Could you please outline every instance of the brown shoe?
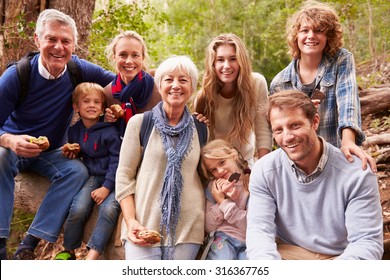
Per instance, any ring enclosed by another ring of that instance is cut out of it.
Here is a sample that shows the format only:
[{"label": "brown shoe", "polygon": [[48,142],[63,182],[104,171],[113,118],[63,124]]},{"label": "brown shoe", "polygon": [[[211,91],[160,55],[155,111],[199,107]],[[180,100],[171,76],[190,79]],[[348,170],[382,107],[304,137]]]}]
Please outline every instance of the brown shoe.
[{"label": "brown shoe", "polygon": [[22,248],[16,255],[16,252],[13,256],[13,260],[34,260],[38,257],[34,254],[34,251],[30,249],[26,248]]}]

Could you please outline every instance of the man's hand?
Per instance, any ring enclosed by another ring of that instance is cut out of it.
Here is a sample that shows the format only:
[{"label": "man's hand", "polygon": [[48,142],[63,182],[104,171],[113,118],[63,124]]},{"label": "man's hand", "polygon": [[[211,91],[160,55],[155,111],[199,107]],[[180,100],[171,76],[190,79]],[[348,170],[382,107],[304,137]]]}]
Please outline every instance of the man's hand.
[{"label": "man's hand", "polygon": [[21,135],[3,134],[0,139],[1,146],[11,149],[17,155],[22,157],[29,158],[37,156],[43,151],[39,147],[39,145],[32,143],[30,143],[30,138],[32,138],[32,136],[26,135]]}]

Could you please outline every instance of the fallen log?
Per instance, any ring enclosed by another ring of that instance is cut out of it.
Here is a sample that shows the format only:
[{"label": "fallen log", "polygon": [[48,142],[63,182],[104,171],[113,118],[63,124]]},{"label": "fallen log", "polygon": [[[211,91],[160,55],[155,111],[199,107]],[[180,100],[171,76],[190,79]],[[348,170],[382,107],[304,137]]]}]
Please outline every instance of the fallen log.
[{"label": "fallen log", "polygon": [[360,94],[361,112],[362,115],[366,115],[380,112],[390,110],[390,87],[384,87],[380,88],[370,88],[366,90]]},{"label": "fallen log", "polygon": [[390,134],[388,133],[383,133],[385,134],[380,134],[368,137],[366,139],[363,143],[363,144],[365,147],[377,145],[381,145],[390,144]]},{"label": "fallen log", "polygon": [[[14,204],[15,208],[21,209],[29,213],[36,213],[40,204],[50,185],[50,181],[44,177],[32,172],[22,172],[15,177],[15,202]],[[120,229],[117,224],[117,226],[109,242],[105,251],[101,257],[101,259],[114,260],[120,260],[124,259],[124,249],[121,245],[118,238]],[[98,213],[98,208],[95,207],[85,227],[83,239],[85,243],[87,243],[95,225]],[[121,217],[119,219],[121,222]]]}]

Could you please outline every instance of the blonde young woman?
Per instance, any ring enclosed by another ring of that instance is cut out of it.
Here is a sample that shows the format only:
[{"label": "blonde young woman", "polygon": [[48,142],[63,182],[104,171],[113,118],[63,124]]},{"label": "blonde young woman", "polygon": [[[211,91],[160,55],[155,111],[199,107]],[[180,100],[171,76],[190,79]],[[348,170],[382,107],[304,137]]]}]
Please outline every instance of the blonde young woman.
[{"label": "blonde young woman", "polygon": [[268,92],[266,80],[260,73],[253,73],[249,56],[244,44],[240,38],[233,34],[221,34],[213,39],[207,48],[206,53],[205,71],[203,81],[202,88],[195,100],[195,112],[204,115],[209,121],[211,135],[211,139],[224,139],[232,143],[241,153],[251,166],[254,162],[254,154],[260,157],[270,152],[272,144],[272,138],[269,126],[262,112],[261,107],[267,104]]},{"label": "blonde young woman", "polygon": [[[121,135],[123,135],[126,124],[133,115],[149,110],[162,99],[154,85],[154,79],[148,72],[148,66],[149,58],[145,42],[142,37],[136,31],[124,31],[116,36],[106,48],[106,54],[109,61],[117,73],[111,85],[107,86],[105,89],[108,107],[115,103],[121,105],[125,112],[124,116],[119,120]],[[117,120],[110,108],[106,108],[106,119],[112,122]]]}]

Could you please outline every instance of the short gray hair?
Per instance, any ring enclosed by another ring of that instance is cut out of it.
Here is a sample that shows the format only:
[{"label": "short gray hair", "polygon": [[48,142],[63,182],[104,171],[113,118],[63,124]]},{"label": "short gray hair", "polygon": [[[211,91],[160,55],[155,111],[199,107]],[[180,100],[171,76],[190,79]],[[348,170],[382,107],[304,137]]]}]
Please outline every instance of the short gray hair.
[{"label": "short gray hair", "polygon": [[47,9],[43,11],[42,11],[39,16],[37,21],[35,33],[37,34],[38,38],[42,38],[42,37],[44,30],[45,24],[51,22],[58,22],[64,25],[72,27],[71,28],[73,33],[74,45],[77,46],[78,33],[77,28],[75,22],[73,18],[67,15],[62,12],[55,9]]},{"label": "short gray hair", "polygon": [[187,56],[182,55],[180,56],[174,56],[170,57],[161,63],[158,67],[155,73],[155,83],[158,89],[160,89],[162,77],[178,69],[179,70],[183,71],[189,75],[191,79],[191,88],[192,94],[197,89],[198,79],[199,73],[197,68],[193,61]]}]

